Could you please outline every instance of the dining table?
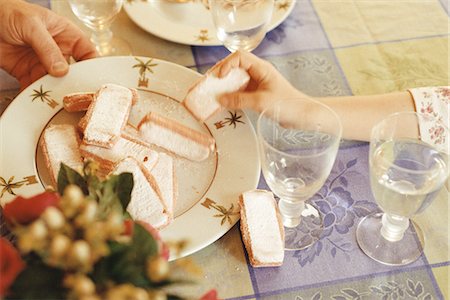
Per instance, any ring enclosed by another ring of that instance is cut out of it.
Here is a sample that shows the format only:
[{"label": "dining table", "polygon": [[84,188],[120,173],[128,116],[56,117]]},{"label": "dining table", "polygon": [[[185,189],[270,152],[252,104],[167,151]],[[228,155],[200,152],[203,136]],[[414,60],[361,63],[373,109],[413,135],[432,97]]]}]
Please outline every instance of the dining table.
[{"label": "dining table", "polygon": [[[191,282],[173,288],[181,295],[194,299],[215,288],[220,299],[293,299],[297,300],[346,299],[450,299],[450,197],[448,186],[443,188],[429,207],[422,213],[411,218],[422,228],[426,240],[423,254],[415,262],[402,266],[389,266],[376,262],[363,253],[356,240],[356,229],[359,221],[368,214],[380,211],[371,192],[369,173],[369,142],[342,140],[332,171],[321,190],[311,198],[311,203],[320,209],[324,222],[324,230],[318,241],[304,250],[286,251],[283,264],[278,267],[252,267],[243,243],[238,220],[225,234],[209,245],[181,259],[170,262],[173,266],[183,268]],[[316,97],[379,94],[406,90],[416,87],[449,85],[450,32],[449,4],[447,0],[276,0],[274,9],[287,12],[285,18],[267,33],[263,41],[252,53],[270,62],[293,86],[307,94]],[[111,26],[114,35],[127,41],[132,49],[132,55],[160,59],[183,66],[202,74],[230,53],[224,46],[207,44],[210,37],[205,32],[191,43],[164,37],[164,29],[158,34],[145,29],[123,8]],[[4,112],[19,92],[19,82],[0,69],[0,113]],[[87,35],[90,31],[73,14],[66,0],[32,0],[37,4],[44,6],[76,23]],[[261,173],[256,189],[269,189]],[[134,5],[138,2],[159,2],[151,0],[126,0],[124,6]],[[257,116],[255,112],[245,111],[254,126]],[[213,207],[205,207],[205,212],[215,216]],[[201,1],[191,0],[177,5],[188,5]]]}]

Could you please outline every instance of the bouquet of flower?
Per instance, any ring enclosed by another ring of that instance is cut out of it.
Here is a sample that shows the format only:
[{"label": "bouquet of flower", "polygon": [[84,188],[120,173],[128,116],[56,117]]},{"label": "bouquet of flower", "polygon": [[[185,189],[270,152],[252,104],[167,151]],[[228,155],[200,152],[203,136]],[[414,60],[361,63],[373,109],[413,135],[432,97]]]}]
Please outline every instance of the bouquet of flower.
[{"label": "bouquet of flower", "polygon": [[[96,175],[95,163],[87,162],[81,175],[62,163],[58,178],[57,192],[47,191],[30,198],[18,197],[4,207],[3,214],[9,227],[16,238],[16,247],[5,238],[0,238],[1,268],[0,296],[15,299],[183,299],[178,296],[167,293],[163,288],[184,281],[169,279],[168,248],[161,240],[157,231],[148,224],[141,222],[135,222],[127,217],[126,208],[130,200],[133,183],[132,173],[113,175],[102,181]],[[213,289],[201,299],[216,299],[216,293]]]}]

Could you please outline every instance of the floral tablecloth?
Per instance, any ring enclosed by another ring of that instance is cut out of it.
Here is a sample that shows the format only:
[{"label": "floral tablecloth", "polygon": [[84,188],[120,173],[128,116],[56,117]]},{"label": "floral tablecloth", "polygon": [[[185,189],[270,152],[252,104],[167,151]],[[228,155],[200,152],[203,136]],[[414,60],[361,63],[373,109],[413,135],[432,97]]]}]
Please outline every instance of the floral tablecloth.
[{"label": "floral tablecloth", "polygon": [[[241,239],[238,225],[213,244],[189,257],[200,267],[201,271],[191,276],[200,283],[184,289],[184,294],[199,295],[212,287],[216,288],[220,298],[236,299],[449,299],[450,244],[449,193],[444,189],[430,207],[421,215],[413,218],[422,228],[426,237],[425,254],[414,263],[403,267],[390,267],[379,264],[366,257],[358,247],[355,238],[355,230],[360,218],[378,209],[369,188],[368,161],[368,144],[348,141],[342,143],[334,168],[323,188],[314,196],[313,201],[325,216],[325,230],[321,239],[311,248],[301,251],[286,252],[283,267],[258,269],[250,267]],[[263,44],[253,52],[270,61],[298,88],[313,96],[369,94],[398,91],[420,86],[449,85],[449,1],[443,0],[365,1],[361,0],[298,0],[291,15],[279,26],[267,34]],[[133,54],[168,60],[203,72],[229,52],[221,46],[207,47],[181,45],[160,39],[140,29],[123,11],[113,25],[114,33],[128,40],[133,46]],[[4,110],[19,90],[17,82],[0,72],[0,112]],[[66,2],[61,0],[45,1],[34,1],[78,22],[70,11]],[[282,9],[289,0],[276,0]],[[259,188],[268,188],[261,176]]]}]

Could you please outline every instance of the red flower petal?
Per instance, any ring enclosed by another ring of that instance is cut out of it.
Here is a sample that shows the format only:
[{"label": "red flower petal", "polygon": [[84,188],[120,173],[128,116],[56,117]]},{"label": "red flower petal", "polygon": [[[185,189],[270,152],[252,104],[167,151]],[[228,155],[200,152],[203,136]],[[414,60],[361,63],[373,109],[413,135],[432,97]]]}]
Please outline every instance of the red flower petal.
[{"label": "red flower petal", "polygon": [[57,206],[59,202],[59,194],[52,192],[44,192],[30,198],[24,198],[20,196],[16,197],[13,201],[6,204],[3,210],[4,217],[9,224],[16,224],[16,223],[24,225],[32,222],[38,218],[47,207],[52,206]]},{"label": "red flower petal", "polygon": [[128,219],[124,220],[124,225],[125,229],[123,233],[123,234],[127,236],[131,236],[133,235],[134,223],[132,220]]},{"label": "red flower petal", "polygon": [[4,296],[7,292],[9,288],[16,278],[19,273],[24,269],[25,265],[18,252],[14,247],[7,239],[1,238],[0,241],[0,251],[1,255],[0,266],[0,296]]},{"label": "red flower petal", "polygon": [[219,298],[217,296],[217,291],[214,289],[213,289],[209,291],[200,298],[200,300],[218,300]]}]

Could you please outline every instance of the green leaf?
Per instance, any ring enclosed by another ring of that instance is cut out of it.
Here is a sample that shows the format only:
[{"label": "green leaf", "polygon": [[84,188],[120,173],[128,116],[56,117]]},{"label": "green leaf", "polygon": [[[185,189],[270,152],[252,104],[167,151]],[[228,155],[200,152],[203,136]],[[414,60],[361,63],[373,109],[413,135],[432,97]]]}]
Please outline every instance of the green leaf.
[{"label": "green leaf", "polygon": [[103,217],[109,214],[111,210],[116,209],[124,213],[131,199],[131,193],[133,186],[133,178],[131,173],[122,173],[120,174],[111,176],[101,184],[100,192],[96,188],[96,193],[97,199],[99,203],[99,216]]},{"label": "green leaf", "polygon": [[97,201],[98,203],[99,199],[99,192],[102,189],[103,185],[99,178],[96,176],[90,175],[86,175],[86,179],[88,187],[88,193],[89,197]]},{"label": "green leaf", "polygon": [[77,172],[73,169],[63,163],[61,163],[59,172],[58,174],[57,185],[58,192],[62,195],[67,185],[72,184],[79,186],[84,194],[88,196],[88,187],[86,182],[84,178]]},{"label": "green leaf", "polygon": [[96,193],[98,194],[99,212],[98,214],[101,219],[107,216],[114,210],[118,210],[122,212],[122,207],[119,199],[115,191],[115,187],[118,179],[117,175],[113,175],[107,180],[103,182],[102,187],[99,191],[97,189]]},{"label": "green leaf", "polygon": [[138,223],[134,223],[134,227],[131,248],[141,257],[136,257],[136,260],[143,262],[146,262],[147,257],[152,256],[158,253],[158,245],[156,241],[153,237],[143,226]]},{"label": "green leaf", "polygon": [[141,225],[134,222],[134,226],[132,239],[125,257],[115,264],[114,269],[115,272],[119,272],[121,276],[121,282],[129,282],[140,287],[152,287],[153,285],[146,275],[146,271],[147,259],[158,253],[158,244],[151,234]]},{"label": "green leaf", "polygon": [[8,295],[8,299],[65,299],[67,290],[63,288],[62,282],[64,273],[61,269],[52,268],[46,265],[38,258],[27,261],[27,268],[22,271],[16,279],[11,287],[11,295]]},{"label": "green leaf", "polygon": [[109,256],[103,258],[95,264],[92,276],[95,280],[96,284],[102,287],[106,285],[111,280],[116,281],[115,275],[112,271],[116,263],[120,261],[122,257],[124,257],[129,247],[128,245],[113,241],[107,243],[110,250]]},{"label": "green leaf", "polygon": [[131,215],[128,211],[125,211],[123,215],[124,219],[128,220],[132,220],[133,219]]},{"label": "green leaf", "polygon": [[[103,285],[110,281],[117,283],[128,283],[145,288],[154,287],[158,286],[147,278],[146,271],[147,259],[151,256],[157,254],[158,250],[158,246],[156,241],[146,229],[135,222],[134,226],[132,240],[129,244],[123,244],[116,242],[110,242],[109,247],[111,252],[109,256],[102,259],[95,265],[93,278],[95,278],[96,282]],[[167,282],[166,285],[171,283]]]},{"label": "green leaf", "polygon": [[122,173],[118,175],[118,179],[116,187],[116,193],[119,199],[123,209],[125,212],[131,199],[131,194],[134,184],[133,176],[132,173]]}]

